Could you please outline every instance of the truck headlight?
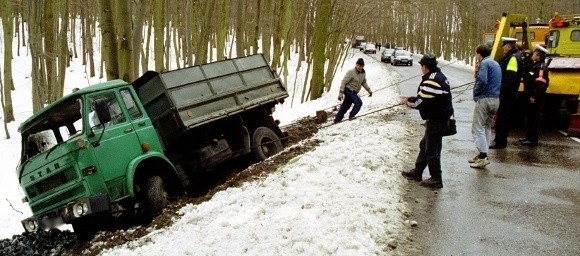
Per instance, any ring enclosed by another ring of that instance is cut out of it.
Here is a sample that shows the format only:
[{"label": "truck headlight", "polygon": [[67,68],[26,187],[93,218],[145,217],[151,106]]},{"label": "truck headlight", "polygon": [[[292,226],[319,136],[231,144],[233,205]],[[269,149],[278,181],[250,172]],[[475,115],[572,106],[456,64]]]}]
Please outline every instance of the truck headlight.
[{"label": "truck headlight", "polygon": [[80,202],[73,205],[73,213],[76,218],[80,217],[88,213],[88,206],[86,202]]},{"label": "truck headlight", "polygon": [[24,226],[27,232],[36,232],[38,229],[38,225],[37,220],[32,219],[30,220],[26,220]]}]

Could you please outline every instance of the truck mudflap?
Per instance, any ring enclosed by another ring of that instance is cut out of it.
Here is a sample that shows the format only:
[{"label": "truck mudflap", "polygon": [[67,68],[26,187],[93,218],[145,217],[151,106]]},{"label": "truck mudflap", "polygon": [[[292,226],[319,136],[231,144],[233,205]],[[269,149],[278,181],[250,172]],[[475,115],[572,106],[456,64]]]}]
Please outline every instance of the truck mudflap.
[{"label": "truck mudflap", "polygon": [[65,223],[71,223],[71,221],[89,216],[95,214],[111,210],[109,197],[106,195],[98,195],[90,197],[78,199],[60,208],[45,214],[28,218],[21,221],[22,224],[26,232],[36,232],[36,231],[54,228]]},{"label": "truck mudflap", "polygon": [[574,114],[570,115],[570,118],[568,130],[568,136],[573,137],[580,137],[580,114]]}]

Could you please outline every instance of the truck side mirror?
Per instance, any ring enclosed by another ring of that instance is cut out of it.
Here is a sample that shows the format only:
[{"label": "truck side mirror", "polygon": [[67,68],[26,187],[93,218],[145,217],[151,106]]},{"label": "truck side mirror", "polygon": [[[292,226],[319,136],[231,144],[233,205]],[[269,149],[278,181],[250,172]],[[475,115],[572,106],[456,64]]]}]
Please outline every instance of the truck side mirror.
[{"label": "truck side mirror", "polygon": [[105,100],[103,99],[96,99],[92,104],[92,109],[95,111],[101,125],[111,121],[111,115],[107,104]]}]

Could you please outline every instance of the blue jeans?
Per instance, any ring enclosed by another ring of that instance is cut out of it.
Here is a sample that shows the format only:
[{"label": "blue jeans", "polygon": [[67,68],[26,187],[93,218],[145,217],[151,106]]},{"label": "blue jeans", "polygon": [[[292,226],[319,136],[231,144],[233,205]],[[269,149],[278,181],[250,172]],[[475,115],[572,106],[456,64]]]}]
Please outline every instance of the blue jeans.
[{"label": "blue jeans", "polygon": [[356,92],[350,89],[346,88],[344,92],[344,99],[335,117],[334,122],[336,123],[342,121],[346,112],[350,109],[351,105],[355,104],[349,114],[349,118],[354,118],[356,115],[360,110],[362,105],[362,101]]}]

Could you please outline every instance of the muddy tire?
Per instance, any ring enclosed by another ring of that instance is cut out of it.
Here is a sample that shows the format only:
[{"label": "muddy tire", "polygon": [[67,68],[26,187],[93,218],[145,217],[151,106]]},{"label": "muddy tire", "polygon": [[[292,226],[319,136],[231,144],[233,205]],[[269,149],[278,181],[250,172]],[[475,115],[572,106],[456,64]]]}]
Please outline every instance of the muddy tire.
[{"label": "muddy tire", "polygon": [[254,157],[257,161],[261,161],[282,151],[283,147],[279,137],[278,138],[277,134],[270,129],[266,127],[259,127],[253,132],[252,139],[252,153]]},{"label": "muddy tire", "polygon": [[169,195],[164,182],[160,176],[151,176],[147,181],[147,185],[145,193],[146,197],[146,213],[149,218],[152,219],[161,213],[164,208],[168,205],[169,201]]}]

